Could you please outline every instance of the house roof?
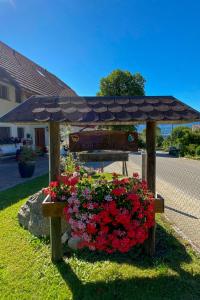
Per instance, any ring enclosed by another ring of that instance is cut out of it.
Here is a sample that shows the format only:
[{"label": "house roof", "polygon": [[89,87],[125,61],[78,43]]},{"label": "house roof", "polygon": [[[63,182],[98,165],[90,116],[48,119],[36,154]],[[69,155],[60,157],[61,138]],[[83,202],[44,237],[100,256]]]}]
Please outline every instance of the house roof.
[{"label": "house roof", "polygon": [[32,96],[26,101],[22,103],[4,116],[0,118],[0,122],[32,123],[37,122],[45,122],[54,121],[76,125],[120,124],[124,124],[143,123],[147,121],[157,121],[160,123],[170,123],[191,122],[200,120],[200,113],[172,96],[150,96],[98,97],[58,97],[54,96],[50,97]]},{"label": "house roof", "polygon": [[30,91],[34,94],[41,95],[49,95],[72,96],[76,96],[76,94],[71,88],[58,78],[54,75],[35,63],[0,41],[0,68],[7,72],[8,75],[12,77],[12,78],[16,83],[18,85],[22,88],[26,89]]}]

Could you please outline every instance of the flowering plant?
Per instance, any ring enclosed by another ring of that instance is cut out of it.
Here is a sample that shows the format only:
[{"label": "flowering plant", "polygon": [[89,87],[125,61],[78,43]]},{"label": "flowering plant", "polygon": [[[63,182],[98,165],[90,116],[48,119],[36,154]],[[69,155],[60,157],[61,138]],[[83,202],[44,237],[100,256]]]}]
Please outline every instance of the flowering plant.
[{"label": "flowering plant", "polygon": [[143,243],[148,236],[148,229],[154,225],[154,199],[152,194],[148,191],[146,183],[140,181],[137,173],[131,178],[126,178],[120,179],[114,173],[112,181],[102,180],[98,182],[93,182],[89,180],[83,180],[77,184],[76,188],[68,199],[68,204],[64,210],[67,221],[70,223],[72,232],[71,233],[72,237],[80,238],[79,248],[87,247],[92,250],[101,250],[111,254],[116,251],[123,252],[127,252],[135,245]]},{"label": "flowering plant", "polygon": [[52,181],[49,185],[48,187],[43,189],[43,193],[46,195],[50,195],[52,203],[53,202],[66,201],[76,190],[76,185],[79,181],[80,179],[78,175],[79,174],[75,172],[72,176],[60,176],[57,181]]},{"label": "flowering plant", "polygon": [[128,252],[134,245],[141,244],[148,238],[148,229],[154,225],[154,201],[153,194],[148,191],[146,182],[140,180],[137,174],[133,174],[133,177],[120,179],[117,174],[113,174],[112,180],[108,182],[105,178],[94,181],[92,178],[82,178],[80,181],[78,177],[72,177],[63,182],[52,182],[45,192],[58,201],[67,200],[64,212],[67,221],[71,226],[71,237],[79,240],[78,247],[80,248],[87,247],[91,250],[100,250],[108,253],[112,253],[116,251],[123,252]]}]

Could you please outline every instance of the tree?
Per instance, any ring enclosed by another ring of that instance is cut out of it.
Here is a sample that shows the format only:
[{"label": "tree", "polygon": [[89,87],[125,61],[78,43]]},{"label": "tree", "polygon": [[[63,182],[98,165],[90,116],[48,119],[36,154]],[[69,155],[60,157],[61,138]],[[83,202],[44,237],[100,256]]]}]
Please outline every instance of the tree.
[{"label": "tree", "polygon": [[[124,71],[117,69],[110,73],[107,77],[103,77],[100,81],[100,90],[97,94],[97,95],[102,96],[141,96],[145,95],[144,87],[145,83],[145,80],[141,74],[139,73],[132,74],[128,71]],[[132,131],[136,129],[133,125],[119,126],[121,125],[113,126],[108,126],[109,129],[114,130]]]},{"label": "tree", "polygon": [[163,143],[164,148],[167,149],[167,147],[172,146],[172,145],[177,147],[181,150],[180,151],[181,156],[189,155],[193,156],[196,154],[196,150],[200,143],[200,132],[196,131],[193,132],[191,128],[184,126],[178,126],[174,128],[171,134]]},{"label": "tree", "polygon": [[102,96],[141,96],[145,95],[144,87],[145,83],[145,80],[141,74],[139,73],[132,74],[128,71],[124,71],[117,69],[110,73],[107,77],[103,77],[100,81],[100,90],[97,94],[97,95]]},{"label": "tree", "polygon": [[[163,136],[161,135],[161,131],[160,127],[157,126],[156,129],[156,145],[159,149],[161,147],[164,140]],[[141,140],[145,143],[146,143],[146,129],[145,127],[140,135]]]}]

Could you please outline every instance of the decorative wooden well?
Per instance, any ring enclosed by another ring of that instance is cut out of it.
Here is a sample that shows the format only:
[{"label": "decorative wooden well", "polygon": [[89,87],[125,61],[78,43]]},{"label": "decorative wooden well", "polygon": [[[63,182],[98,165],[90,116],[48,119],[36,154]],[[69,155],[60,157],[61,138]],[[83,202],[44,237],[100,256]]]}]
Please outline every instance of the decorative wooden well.
[{"label": "decorative wooden well", "polygon": [[[148,96],[100,97],[59,97],[55,96],[51,97],[35,96],[22,103],[4,116],[0,118],[0,122],[16,123],[20,124],[47,123],[49,127],[50,150],[49,151],[49,181],[56,180],[59,175],[60,141],[59,132],[59,124],[66,123],[64,124],[81,126],[94,125],[131,125],[141,123],[146,123],[147,172],[147,182],[150,190],[155,194],[156,190],[156,152],[155,148],[156,144],[156,123],[174,123],[200,121],[200,113],[197,111],[171,96]],[[43,206],[43,213],[51,217],[50,218],[51,259],[55,262],[62,260],[61,227],[62,203],[50,203],[47,198]],[[155,226],[149,230],[149,237],[146,243],[146,250],[149,255],[155,254]],[[163,212],[163,200],[156,199],[155,202],[155,212]]]}]

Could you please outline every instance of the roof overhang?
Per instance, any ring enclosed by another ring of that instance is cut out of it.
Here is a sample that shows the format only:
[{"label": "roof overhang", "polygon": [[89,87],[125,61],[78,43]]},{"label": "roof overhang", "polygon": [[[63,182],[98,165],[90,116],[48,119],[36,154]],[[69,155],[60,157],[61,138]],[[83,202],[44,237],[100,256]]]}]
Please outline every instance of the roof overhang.
[{"label": "roof overhang", "polygon": [[99,97],[79,97],[33,96],[0,118],[0,122],[7,122],[25,124],[41,124],[48,123],[52,121],[58,122],[62,124],[67,124],[76,126],[99,125],[128,125],[145,123],[149,121],[154,121],[160,123],[187,123],[200,121],[200,113],[191,107],[171,96],[143,96]]}]

